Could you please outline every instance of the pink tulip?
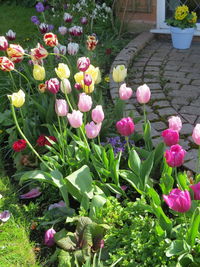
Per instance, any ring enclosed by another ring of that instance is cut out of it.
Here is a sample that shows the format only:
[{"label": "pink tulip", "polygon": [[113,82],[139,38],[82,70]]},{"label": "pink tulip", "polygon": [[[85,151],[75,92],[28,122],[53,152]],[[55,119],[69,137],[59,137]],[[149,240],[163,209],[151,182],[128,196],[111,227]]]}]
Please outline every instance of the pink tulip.
[{"label": "pink tulip", "polygon": [[82,112],[87,112],[91,109],[92,105],[92,100],[91,96],[88,95],[84,93],[83,93],[79,94],[79,96],[78,109]]},{"label": "pink tulip", "polygon": [[137,101],[141,104],[145,104],[149,102],[151,95],[150,88],[145,84],[143,85],[138,87],[136,93]]},{"label": "pink tulip", "polygon": [[119,89],[119,93],[120,99],[125,100],[126,100],[130,99],[133,93],[132,89],[130,87],[126,87],[126,83],[125,83],[121,85]]},{"label": "pink tulip", "polygon": [[163,139],[165,144],[168,146],[176,145],[179,141],[179,133],[176,131],[172,129],[167,129],[163,131],[162,134]]},{"label": "pink tulip", "polygon": [[184,159],[186,152],[180,145],[176,144],[177,145],[172,145],[169,150],[166,151],[164,156],[165,156],[167,164],[171,167],[178,167],[182,165],[184,161]]},{"label": "pink tulip", "polygon": [[129,117],[125,118],[124,118],[119,121],[116,123],[116,127],[119,133],[123,136],[127,136],[131,135],[134,131],[135,126],[133,120]]},{"label": "pink tulip", "polygon": [[90,64],[90,59],[86,57],[80,57],[77,61],[77,67],[79,70],[80,71],[84,72],[89,68]]},{"label": "pink tulip", "polygon": [[200,124],[196,124],[196,125],[193,130],[192,137],[194,141],[197,145],[200,145]]},{"label": "pink tulip", "polygon": [[46,81],[45,83],[47,87],[47,88],[51,93],[55,94],[59,91],[60,85],[59,80],[57,78],[53,78],[51,79]]},{"label": "pink tulip", "polygon": [[56,99],[55,106],[55,111],[58,116],[66,116],[68,112],[68,106],[66,100],[62,99]]},{"label": "pink tulip", "polygon": [[7,50],[8,46],[8,42],[4,36],[0,36],[0,50],[5,51]]},{"label": "pink tulip", "polygon": [[56,203],[49,205],[48,211],[49,210],[51,210],[55,208],[59,208],[66,207],[66,206],[65,202],[61,200],[62,201],[60,201],[57,203]]},{"label": "pink tulip", "polygon": [[87,74],[85,74],[84,77],[84,83],[86,86],[90,86],[92,83],[92,79],[91,75]]},{"label": "pink tulip", "polygon": [[67,117],[71,126],[74,128],[79,128],[83,123],[83,113],[82,113],[78,110],[79,111],[73,110],[72,114],[70,113],[67,114]]},{"label": "pink tulip", "polygon": [[75,83],[74,88],[78,90],[79,92],[82,88],[82,85],[79,83]]},{"label": "pink tulip", "polygon": [[168,119],[169,127],[170,128],[179,132],[180,131],[182,127],[182,123],[180,117],[176,116],[172,116]]},{"label": "pink tulip", "polygon": [[48,229],[45,233],[44,240],[44,244],[49,247],[52,247],[55,243],[54,236],[56,233],[56,231],[52,228]]},{"label": "pink tulip", "polygon": [[9,220],[11,215],[9,211],[8,210],[4,210],[1,214],[0,212],[0,221],[5,222]]},{"label": "pink tulip", "polygon": [[190,209],[191,205],[191,200],[189,191],[185,190],[186,191],[181,191],[180,189],[176,188],[171,191],[169,195],[163,195],[163,198],[166,203],[172,210],[182,213],[186,212]]},{"label": "pink tulip", "polygon": [[65,22],[71,22],[73,18],[71,14],[67,13],[64,13],[64,17],[63,18]]},{"label": "pink tulip", "polygon": [[28,199],[37,197],[41,195],[40,188],[34,188],[32,189],[28,192],[24,194],[20,195],[20,199]]},{"label": "pink tulip", "polygon": [[61,35],[65,35],[67,32],[67,28],[64,26],[60,26],[58,29],[58,30]]},{"label": "pink tulip", "polygon": [[86,17],[81,17],[81,18],[80,20],[81,24],[85,25],[89,22],[88,21]]},{"label": "pink tulip", "polygon": [[90,139],[96,138],[98,136],[101,129],[101,123],[97,124],[96,125],[93,121],[91,122],[86,124],[85,126],[86,136]]},{"label": "pink tulip", "polygon": [[92,120],[97,123],[101,123],[104,119],[104,113],[101,105],[97,105],[92,111]]},{"label": "pink tulip", "polygon": [[200,200],[200,182],[198,183],[190,186],[190,187],[193,191],[194,195],[194,199],[196,200]]}]

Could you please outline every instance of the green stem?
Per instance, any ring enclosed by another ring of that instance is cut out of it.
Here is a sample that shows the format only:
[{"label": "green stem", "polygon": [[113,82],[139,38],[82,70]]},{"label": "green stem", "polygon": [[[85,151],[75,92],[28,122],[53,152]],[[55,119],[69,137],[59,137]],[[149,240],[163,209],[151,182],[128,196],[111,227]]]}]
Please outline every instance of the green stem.
[{"label": "green stem", "polygon": [[23,74],[15,69],[14,70],[14,71],[21,75],[28,83],[30,87],[33,94],[34,94],[34,91],[27,77]]},{"label": "green stem", "polygon": [[65,96],[68,104],[71,110],[72,112],[73,110],[73,108],[70,101],[67,93],[65,93]]},{"label": "green stem", "polygon": [[129,153],[130,151],[129,139],[126,135],[125,139],[127,144],[128,150]]},{"label": "green stem", "polygon": [[82,126],[79,128],[83,137],[85,142],[88,149],[89,151],[90,149],[90,148],[86,137],[84,132],[82,128]]},{"label": "green stem", "polygon": [[27,143],[30,148],[33,152],[40,160],[51,172],[52,170],[43,160],[37,152],[30,143],[22,131],[18,123],[16,115],[14,106],[11,103],[11,109],[14,121],[19,132],[24,139]]},{"label": "green stem", "polygon": [[146,107],[144,103],[143,108],[144,120],[145,126],[147,122],[146,111]]},{"label": "green stem", "polygon": [[13,89],[14,87],[17,91],[17,87],[14,80],[12,73],[9,71],[9,74],[13,84]]},{"label": "green stem", "polygon": [[98,142],[99,146],[101,146],[100,137],[100,135],[98,135],[97,139],[98,137]]},{"label": "green stem", "polygon": [[46,19],[43,11],[42,14],[45,24],[46,23]]}]

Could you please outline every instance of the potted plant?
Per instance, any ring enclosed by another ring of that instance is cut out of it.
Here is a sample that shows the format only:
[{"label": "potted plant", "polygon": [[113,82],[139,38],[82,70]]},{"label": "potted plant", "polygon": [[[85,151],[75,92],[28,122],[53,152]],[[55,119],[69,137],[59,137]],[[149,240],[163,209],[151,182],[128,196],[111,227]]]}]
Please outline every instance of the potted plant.
[{"label": "potted plant", "polygon": [[170,27],[171,34],[173,47],[179,49],[185,49],[190,48],[190,47],[194,33],[194,30],[196,26],[197,17],[196,12],[190,12],[188,6],[184,5],[183,5],[176,7],[175,12],[173,18],[170,18],[166,20],[167,25],[171,26]]}]

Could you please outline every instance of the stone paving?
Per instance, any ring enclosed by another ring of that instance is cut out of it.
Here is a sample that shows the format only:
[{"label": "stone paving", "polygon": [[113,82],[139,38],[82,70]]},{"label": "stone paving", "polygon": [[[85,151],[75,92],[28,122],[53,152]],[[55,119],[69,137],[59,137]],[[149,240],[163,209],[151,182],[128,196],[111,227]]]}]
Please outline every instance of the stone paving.
[{"label": "stone paving", "polygon": [[[128,73],[127,86],[130,86],[135,92],[137,87],[145,83],[151,88],[151,100],[147,106],[148,118],[151,121],[153,141],[155,145],[162,141],[161,134],[163,130],[168,128],[168,123],[167,119],[172,115],[177,115],[181,117],[183,125],[180,135],[180,143],[187,151],[186,158],[184,166],[195,171],[197,155],[197,149],[191,137],[193,129],[196,123],[200,123],[200,69],[199,65],[200,59],[200,42],[193,41],[191,48],[186,50],[178,50],[173,48],[170,40],[155,39],[151,34],[147,33],[143,37],[145,45],[141,48],[134,50],[133,42],[131,47],[127,47],[122,52],[126,51],[127,57],[119,56],[113,64],[115,66],[121,63],[128,67]],[[135,117],[143,114],[142,106],[137,103],[135,95],[127,102],[126,109],[126,113],[133,109]],[[118,89],[111,80],[110,86],[112,98],[115,99],[118,95]],[[141,131],[141,123],[136,126],[137,131]],[[125,62],[127,58],[127,64]]]}]

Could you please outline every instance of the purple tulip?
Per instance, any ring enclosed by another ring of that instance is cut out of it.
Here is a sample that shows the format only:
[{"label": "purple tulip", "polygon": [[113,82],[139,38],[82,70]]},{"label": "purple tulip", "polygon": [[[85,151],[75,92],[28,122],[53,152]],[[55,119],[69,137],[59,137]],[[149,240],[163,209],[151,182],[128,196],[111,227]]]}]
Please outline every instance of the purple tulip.
[{"label": "purple tulip", "polygon": [[164,156],[165,156],[167,164],[171,167],[178,167],[182,165],[184,161],[184,159],[186,152],[180,145],[176,144],[177,145],[172,145],[169,150],[166,151]]},{"label": "purple tulip", "polygon": [[168,146],[176,145],[179,141],[179,135],[178,131],[176,131],[172,129],[167,129],[163,131],[162,134],[163,139],[165,144]]},{"label": "purple tulip", "polygon": [[129,117],[125,118],[124,118],[117,122],[116,125],[117,131],[123,136],[127,136],[131,135],[134,131],[135,127],[133,120]]},{"label": "purple tulip", "polygon": [[42,12],[46,9],[45,8],[42,2],[38,2],[35,7],[37,12]]},{"label": "purple tulip", "polygon": [[63,18],[65,22],[71,22],[73,18],[73,16],[72,15],[68,13],[64,13],[64,14]]},{"label": "purple tulip", "polygon": [[198,183],[190,186],[190,188],[193,190],[194,194],[194,199],[196,200],[200,200],[200,182]]},{"label": "purple tulip", "polygon": [[169,195],[163,195],[163,198],[166,203],[172,210],[182,213],[186,212],[190,209],[191,205],[191,200],[189,191],[185,190],[186,191],[181,191],[180,189],[176,188],[171,191]]},{"label": "purple tulip", "polygon": [[6,210],[1,213],[0,214],[0,221],[4,222],[8,221],[11,215],[9,211],[7,210]]},{"label": "purple tulip", "polygon": [[48,229],[45,233],[44,240],[45,245],[49,246],[47,247],[52,247],[55,243],[54,236],[56,233],[56,231],[52,228]]},{"label": "purple tulip", "polygon": [[41,193],[39,189],[41,188],[34,188],[32,189],[28,192],[24,194],[20,195],[20,199],[27,199],[34,198],[40,195],[41,195]]},{"label": "purple tulip", "polygon": [[61,35],[65,35],[67,32],[67,28],[64,26],[60,26],[58,29],[58,30]]}]

